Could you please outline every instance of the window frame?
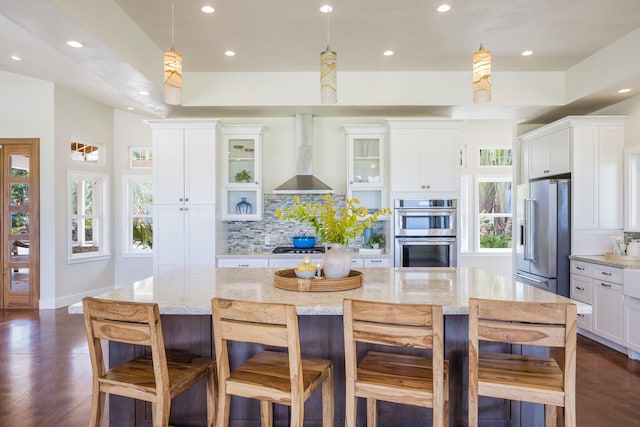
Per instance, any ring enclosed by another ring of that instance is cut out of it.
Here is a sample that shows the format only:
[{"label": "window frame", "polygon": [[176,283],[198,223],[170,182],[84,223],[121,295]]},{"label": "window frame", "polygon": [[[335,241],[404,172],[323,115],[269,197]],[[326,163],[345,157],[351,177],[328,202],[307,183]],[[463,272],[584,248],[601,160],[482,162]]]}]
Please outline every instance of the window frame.
[{"label": "window frame", "polygon": [[[133,185],[139,183],[147,182],[153,187],[153,182],[152,175],[144,174],[146,175],[125,175],[123,178],[123,186],[125,190],[123,193],[123,225],[123,257],[153,257],[153,249],[143,250],[136,250],[133,246],[133,220],[135,216],[133,213]],[[153,212],[139,217],[148,216],[153,222]]]},{"label": "window frame", "polygon": [[74,159],[73,156],[73,150],[70,149],[69,154],[69,159],[73,164],[90,166],[88,167],[104,166],[106,156],[105,149],[106,151],[105,144],[101,143],[97,143],[91,142],[86,141],[81,138],[71,137],[69,143],[73,143],[80,144],[87,146],[94,146],[98,148],[98,157],[97,161],[89,161]]},{"label": "window frame", "polygon": [[[480,248],[480,217],[510,217],[512,222],[512,243],[513,241],[513,202],[514,188],[513,177],[509,175],[496,174],[492,175],[484,175],[476,174],[474,182],[474,223],[473,244],[475,252],[480,254],[495,253],[511,253],[514,247],[502,248]],[[507,182],[511,184],[511,203],[510,212],[505,212],[493,214],[480,214],[480,184],[487,182]],[[507,166],[498,166],[501,167],[509,167]]]},{"label": "window frame", "polygon": [[153,157],[153,151],[151,146],[128,146],[128,165],[129,169],[138,170],[150,170],[152,167],[152,165],[146,166],[140,166],[134,165],[133,152],[136,151],[140,151],[144,150],[149,152],[150,158],[145,160],[152,161]]},{"label": "window frame", "polygon": [[[88,171],[68,170],[67,177],[67,242],[68,264],[94,261],[108,259],[111,257],[109,235],[110,237],[109,226],[110,228],[109,215],[110,210],[109,201],[109,176],[105,174]],[[99,250],[94,252],[73,253],[74,242],[72,236],[74,219],[93,217],[94,225],[94,230],[97,234],[93,237],[97,240]],[[96,185],[99,189],[97,199],[92,201],[92,206],[94,210],[92,215],[73,214],[72,185],[74,181],[87,181],[90,180],[96,181]]]}]

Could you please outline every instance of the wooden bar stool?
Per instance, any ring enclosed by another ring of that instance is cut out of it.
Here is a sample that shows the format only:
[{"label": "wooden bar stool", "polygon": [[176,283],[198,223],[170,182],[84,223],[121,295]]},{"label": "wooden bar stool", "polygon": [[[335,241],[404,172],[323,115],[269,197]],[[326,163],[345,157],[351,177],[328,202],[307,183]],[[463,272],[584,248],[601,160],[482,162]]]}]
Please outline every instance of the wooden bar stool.
[{"label": "wooden bar stool", "polygon": [[[323,427],[333,427],[334,419],[333,366],[330,360],[301,357],[298,323],[295,305],[261,303],[213,298],[212,303],[213,325],[213,333],[218,364],[218,412],[215,426],[223,427],[228,425],[231,395],[260,400],[261,422],[263,426],[272,426],[272,403],[287,405],[291,408],[291,426],[302,426],[304,418],[304,403],[321,384],[322,386]],[[238,341],[287,348],[288,352],[263,351],[231,370],[227,345],[227,341]]]},{"label": "wooden bar stool", "polygon": [[[179,353],[168,360],[164,345],[158,305],[150,303],[137,303],[98,299],[87,297],[83,299],[83,308],[93,374],[92,401],[90,427],[98,427],[102,425],[105,397],[107,393],[152,402],[153,427],[168,427],[171,399],[201,380],[206,380],[208,426],[214,426],[215,415],[216,381],[215,359]],[[109,369],[105,367],[101,343],[102,339],[106,340],[137,345],[150,346],[151,356],[140,357]]]},{"label": "wooden bar stool", "polygon": [[[576,348],[576,305],[569,303],[547,303],[517,302],[469,299],[469,427],[478,426],[478,395],[545,404],[545,426],[555,426],[557,422],[557,407],[564,407],[564,426],[576,426],[575,402]],[[554,358],[479,351],[479,341],[564,348],[564,358],[561,367]]]},{"label": "wooden bar stool", "polygon": [[[444,359],[444,332],[442,306],[380,303],[345,299],[343,303],[344,315],[345,362],[346,380],[346,405],[345,426],[356,427],[356,403],[359,396],[367,399],[367,426],[375,427],[377,423],[376,401],[381,400],[398,403],[433,408],[433,426],[448,426],[448,363]],[[359,364],[356,359],[356,342],[378,344],[399,347],[408,347],[432,350],[432,357],[413,356],[390,352],[368,351]]]}]

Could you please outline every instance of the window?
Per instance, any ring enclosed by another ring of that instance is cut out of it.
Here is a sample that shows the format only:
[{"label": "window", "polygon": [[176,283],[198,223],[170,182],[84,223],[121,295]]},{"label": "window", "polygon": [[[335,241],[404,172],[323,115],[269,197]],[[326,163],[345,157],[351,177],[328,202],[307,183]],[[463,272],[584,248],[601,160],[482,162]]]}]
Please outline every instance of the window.
[{"label": "window", "polygon": [[101,162],[101,157],[102,153],[101,146],[97,144],[89,144],[81,142],[75,141],[70,141],[70,152],[71,160],[78,162],[89,163],[97,164]]},{"label": "window", "polygon": [[512,215],[511,210],[512,188],[510,179],[500,178],[495,179],[482,177],[477,179],[478,247],[480,251],[505,249],[506,250],[512,248]]},{"label": "window", "polygon": [[147,147],[129,147],[129,162],[130,168],[134,169],[143,168],[152,168],[152,152],[151,148]]},{"label": "window", "polygon": [[127,218],[126,237],[125,241],[127,245],[125,251],[129,254],[152,254],[153,238],[152,205],[152,183],[151,176],[139,175],[138,176],[126,178],[127,194],[126,208]]},{"label": "window", "polygon": [[484,166],[512,166],[512,149],[508,148],[480,148],[479,151],[479,166],[483,167]]},{"label": "window", "polygon": [[106,175],[93,173],[68,171],[69,202],[69,260],[94,259],[98,257],[105,257],[109,255],[108,239],[107,201],[108,187],[108,179]]}]

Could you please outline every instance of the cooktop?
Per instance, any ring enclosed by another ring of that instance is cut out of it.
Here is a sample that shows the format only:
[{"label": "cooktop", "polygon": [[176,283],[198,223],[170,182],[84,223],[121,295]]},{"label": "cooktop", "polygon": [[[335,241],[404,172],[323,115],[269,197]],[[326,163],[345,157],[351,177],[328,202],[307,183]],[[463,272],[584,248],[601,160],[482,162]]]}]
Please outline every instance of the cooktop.
[{"label": "cooktop", "polygon": [[298,248],[290,246],[282,246],[273,248],[272,253],[277,254],[285,254],[289,253],[294,254],[319,254],[325,252],[325,248],[322,246],[316,246],[309,248]]}]

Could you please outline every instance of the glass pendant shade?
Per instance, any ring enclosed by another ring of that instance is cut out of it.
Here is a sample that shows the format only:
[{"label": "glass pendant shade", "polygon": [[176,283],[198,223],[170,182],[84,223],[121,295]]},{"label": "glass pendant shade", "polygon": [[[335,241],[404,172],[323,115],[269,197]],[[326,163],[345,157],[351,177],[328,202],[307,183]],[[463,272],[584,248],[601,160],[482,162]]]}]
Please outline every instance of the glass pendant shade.
[{"label": "glass pendant shade", "polygon": [[182,55],[173,49],[169,51],[164,52],[164,102],[170,105],[181,105],[182,74]]},{"label": "glass pendant shade", "polygon": [[491,101],[491,52],[484,49],[481,43],[479,50],[473,54],[473,99],[474,103],[482,103]]},{"label": "glass pendant shade", "polygon": [[327,46],[326,50],[320,53],[320,62],[321,70],[320,74],[321,86],[321,104],[337,104],[337,54]]}]

